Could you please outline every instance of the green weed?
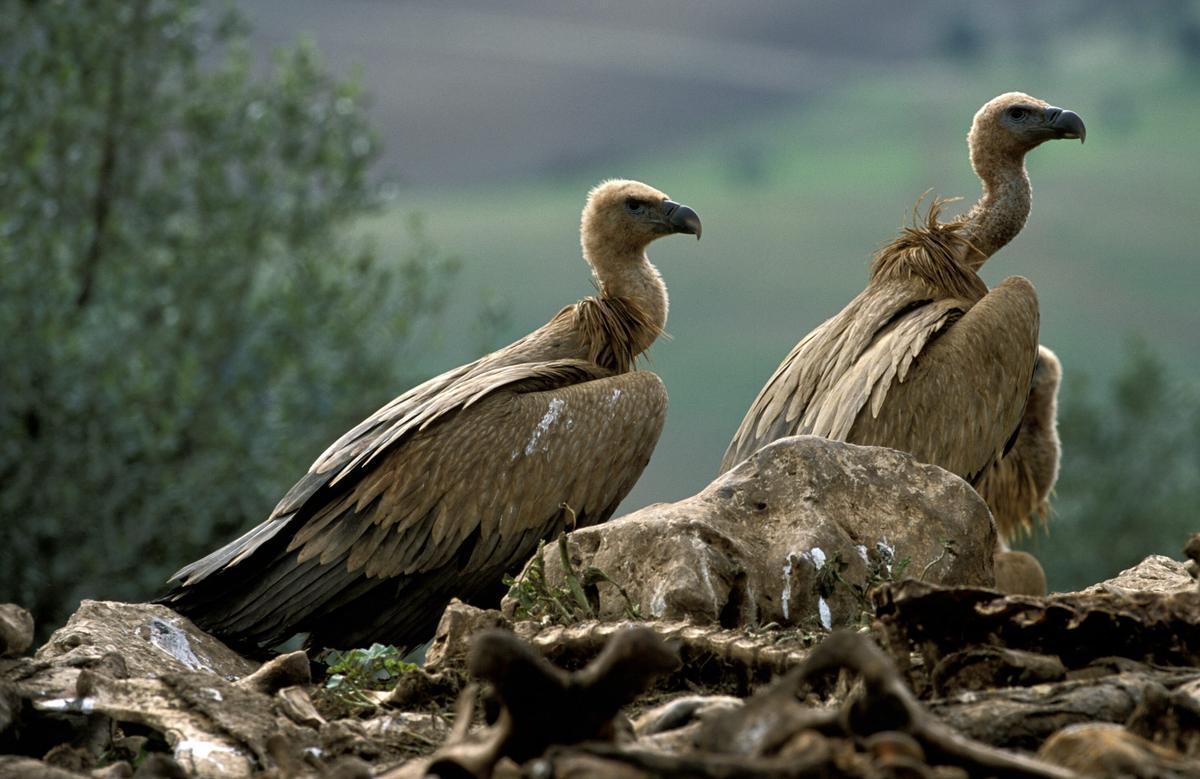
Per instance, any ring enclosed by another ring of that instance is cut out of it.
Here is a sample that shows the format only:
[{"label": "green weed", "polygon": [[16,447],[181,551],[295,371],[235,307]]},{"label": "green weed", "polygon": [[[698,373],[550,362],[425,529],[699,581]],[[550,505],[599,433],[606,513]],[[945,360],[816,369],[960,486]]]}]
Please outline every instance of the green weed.
[{"label": "green weed", "polygon": [[418,668],[415,663],[405,662],[401,653],[396,647],[376,643],[367,648],[359,648],[346,651],[328,650],[322,655],[322,659],[327,665],[327,677],[324,687],[318,691],[318,696],[328,702],[341,704],[351,711],[359,709],[377,707],[379,696],[370,696],[370,692],[386,692],[394,688],[399,677]]},{"label": "green weed", "polygon": [[[559,535],[556,544],[564,577],[564,585],[554,585],[547,581],[544,562],[545,541],[540,541],[537,551],[526,570],[517,577],[506,576],[502,581],[509,589],[508,595],[518,603],[514,615],[519,619],[527,619],[559,624],[567,624],[596,618],[596,606],[598,602],[597,585],[602,582],[614,586],[625,601],[624,616],[628,619],[639,620],[643,619],[638,606],[630,597],[625,589],[601,569],[590,566],[579,572],[571,562],[565,533]],[[573,525],[574,511],[563,505],[571,515]]]}]

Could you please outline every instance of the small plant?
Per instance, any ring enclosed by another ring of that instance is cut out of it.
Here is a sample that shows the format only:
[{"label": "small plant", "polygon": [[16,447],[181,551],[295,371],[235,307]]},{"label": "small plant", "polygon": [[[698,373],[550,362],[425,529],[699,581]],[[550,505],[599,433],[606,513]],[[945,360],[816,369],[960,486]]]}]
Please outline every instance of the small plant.
[{"label": "small plant", "polygon": [[365,649],[359,648],[346,651],[328,650],[321,657],[327,665],[327,677],[322,696],[340,702],[350,709],[363,708],[372,708],[377,705],[377,700],[366,693],[370,691],[388,691],[395,687],[398,677],[417,668],[416,664],[404,661],[401,652],[393,646],[376,643]]},{"label": "small plant", "polygon": [[926,575],[939,563],[948,556],[956,558],[958,554],[955,548],[955,542],[950,539],[943,539],[941,553],[934,559],[929,562],[923,569],[920,577],[920,581],[924,581]]},{"label": "small plant", "polygon": [[761,625],[749,625],[742,629],[747,633],[752,635],[769,636],[772,640],[772,644],[777,645],[796,641],[806,647],[819,643],[830,632],[818,623],[799,626],[785,626],[775,622],[769,622]]},{"label": "small plant", "polygon": [[[564,576],[564,585],[551,585],[546,578],[544,556],[545,542],[540,540],[537,551],[526,570],[518,577],[504,576],[503,583],[509,587],[509,596],[517,602],[515,616],[519,619],[531,619],[550,623],[565,624],[597,618],[592,600],[588,596],[588,587],[594,591],[597,583],[604,582],[615,587],[625,601],[625,618],[642,620],[638,605],[632,601],[625,589],[599,568],[589,567],[579,572],[571,562],[565,533],[559,535],[556,543]],[[570,514],[570,526],[575,526],[575,512],[564,503],[562,508]]]},{"label": "small plant", "polygon": [[[871,594],[881,586],[901,581],[911,561],[908,557],[896,560],[894,549],[884,543],[878,543],[873,554],[867,553],[867,574],[862,585],[847,581],[841,574],[850,566],[837,551],[819,570],[815,584],[818,595],[829,598],[839,587],[846,589],[854,598],[859,610],[851,624],[861,627],[869,625],[875,614],[875,605]],[[941,559],[948,553],[953,555],[953,541],[945,541],[943,545],[943,552],[931,565]]]}]

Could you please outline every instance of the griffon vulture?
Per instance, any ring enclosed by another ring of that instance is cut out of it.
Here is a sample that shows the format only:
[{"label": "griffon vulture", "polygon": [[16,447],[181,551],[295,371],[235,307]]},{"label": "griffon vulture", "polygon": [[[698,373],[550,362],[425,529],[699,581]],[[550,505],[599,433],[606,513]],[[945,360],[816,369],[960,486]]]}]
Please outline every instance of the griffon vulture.
[{"label": "griffon vulture", "polygon": [[723,458],[721,470],[726,471],[768,442],[793,434],[813,434],[860,444],[881,445],[910,452],[919,460],[941,466],[974,483],[1004,452],[1017,429],[1028,398],[1038,350],[1038,304],[1032,284],[1020,277],[1008,278],[989,291],[976,270],[1020,231],[1029,213],[1031,192],[1024,156],[1047,139],[1084,138],[1085,128],[1079,116],[1022,93],[1007,93],[988,102],[976,113],[968,138],[972,166],[982,182],[982,197],[966,214],[946,224],[936,220],[942,203],[935,200],[925,224],[906,229],[876,255],[866,288],[841,311],[802,339],[774,372],[746,414]]},{"label": "griffon vulture", "polygon": [[1055,354],[1043,345],[1039,349],[1027,402],[1011,449],[983,473],[975,488],[989,505],[1001,536],[1008,541],[1032,529],[1035,518],[1045,521],[1049,514],[1049,496],[1057,478],[1061,451],[1056,422],[1056,398],[1061,375],[1061,366]]},{"label": "griffon vulture", "polygon": [[213,633],[238,644],[269,647],[299,632],[309,632],[308,647],[354,647],[377,641],[410,648],[430,635],[451,597],[477,602],[497,601],[502,576],[524,563],[540,541],[575,523],[583,527],[607,519],[634,484],[651,456],[665,419],[668,395],[656,374],[634,370],[634,361],[664,329],[668,308],[667,288],[644,252],[651,241],[675,233],[701,235],[698,214],[641,182],[614,179],[597,186],[589,195],[580,226],[583,255],[591,267],[600,293],[564,308],[544,326],[504,348],[431,379],[397,397],[332,444],[278,504],[265,523],[173,575],[178,584],[161,600]]}]

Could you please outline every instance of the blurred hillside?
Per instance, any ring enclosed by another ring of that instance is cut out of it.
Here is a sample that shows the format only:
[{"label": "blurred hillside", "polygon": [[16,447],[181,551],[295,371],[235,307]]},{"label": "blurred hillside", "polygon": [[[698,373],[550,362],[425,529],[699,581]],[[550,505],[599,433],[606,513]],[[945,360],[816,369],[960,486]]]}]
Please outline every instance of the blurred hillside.
[{"label": "blurred hillside", "polygon": [[[490,295],[510,304],[509,326],[491,336],[498,345],[542,323],[563,304],[591,291],[577,248],[576,219],[587,189],[604,176],[640,177],[699,210],[707,227],[701,245],[670,239],[651,248],[672,292],[670,339],[655,346],[649,361],[671,390],[671,414],[657,453],[624,508],[683,497],[707,483],[734,428],[762,382],[797,339],[861,290],[871,253],[911,217],[912,206],[924,190],[973,201],[979,190],[966,158],[965,134],[975,109],[993,95],[1018,88],[1079,112],[1089,127],[1088,144],[1048,143],[1028,160],[1036,199],[1024,233],[984,269],[989,284],[1016,273],[1035,281],[1043,305],[1042,337],[1064,360],[1067,388],[1086,386],[1098,397],[1126,359],[1128,338],[1141,337],[1184,387],[1200,381],[1200,311],[1193,299],[1200,277],[1190,233],[1200,194],[1200,162],[1192,149],[1200,123],[1200,4],[1183,2],[1026,4],[818,2],[798,11],[790,4],[619,3],[566,11],[554,3],[518,2],[500,11],[485,3],[350,4],[341,10],[267,3],[249,5],[265,44],[308,30],[339,68],[359,64],[387,144],[383,174],[392,183],[393,211],[363,225],[384,247],[402,240],[402,214],[422,212],[433,240],[464,261],[449,322],[469,323],[480,300]],[[422,367],[436,373],[478,353],[476,330],[447,328],[445,347]],[[1179,551],[1141,534],[1125,555]],[[1070,469],[1072,440],[1065,441],[1064,469]],[[1092,558],[1093,568],[1118,563]],[[1061,484],[1079,490],[1078,477]]]},{"label": "blurred hillside", "polygon": [[363,0],[333,4],[316,0],[256,0],[238,4],[254,25],[254,38],[264,51],[291,43],[298,35],[313,35],[334,69],[347,73],[359,69],[372,95],[386,150],[379,170],[405,188],[472,187],[519,178],[533,180],[627,160],[633,154],[676,149],[713,128],[735,128],[746,118],[785,110],[874,67],[919,61],[952,29],[945,21],[930,22],[953,4],[935,3],[919,14],[887,3],[810,2],[800,16],[791,4],[772,0],[733,4],[679,0],[650,3],[628,0],[591,4],[564,4],[542,0],[392,3]]}]

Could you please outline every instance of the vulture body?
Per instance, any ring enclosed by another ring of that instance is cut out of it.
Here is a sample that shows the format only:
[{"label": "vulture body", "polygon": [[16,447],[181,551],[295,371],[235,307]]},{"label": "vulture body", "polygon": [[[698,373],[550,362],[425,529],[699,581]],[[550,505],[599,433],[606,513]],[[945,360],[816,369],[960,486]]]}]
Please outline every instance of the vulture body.
[{"label": "vulture body", "polygon": [[635,360],[664,329],[668,306],[665,284],[644,253],[651,240],[673,233],[701,234],[697,214],[641,182],[618,180],[603,183],[590,193],[580,224],[584,256],[592,268],[600,293],[562,309],[550,322],[509,346],[440,375],[400,395],[333,443],[283,498],[263,524],[173,575],[178,584],[161,601],[193,619],[201,627],[239,645],[268,647],[306,631],[310,647],[355,647],[377,641],[410,648],[429,637],[452,596],[471,602],[498,601],[502,576],[524,564],[539,542],[572,525],[590,525],[609,518],[647,464],[664,424],[668,396],[656,374],[633,370]]},{"label": "vulture body", "polygon": [[1038,352],[1038,304],[1032,284],[1020,277],[1008,278],[989,291],[976,272],[986,260],[1019,233],[1029,213],[1031,193],[1024,155],[1045,140],[1057,138],[1083,138],[1085,131],[1080,117],[1022,93],[1008,93],[990,101],[977,112],[968,137],[972,166],[982,181],[983,195],[967,213],[945,224],[937,220],[943,201],[934,201],[925,223],[908,228],[876,255],[866,288],[838,313],[802,339],[771,376],[748,411],[721,461],[722,473],[774,439],[790,435],[813,434],[859,444],[879,445],[907,451],[922,461],[939,465],[973,483],[1006,452],[1022,419]]},{"label": "vulture body", "polygon": [[1056,421],[1056,399],[1061,376],[1061,366],[1055,354],[1043,345],[1039,349],[1027,402],[1011,449],[985,471],[976,485],[976,489],[989,505],[1001,537],[1010,540],[1032,530],[1035,520],[1047,521],[1049,514],[1049,497],[1057,478],[1061,451]]}]

